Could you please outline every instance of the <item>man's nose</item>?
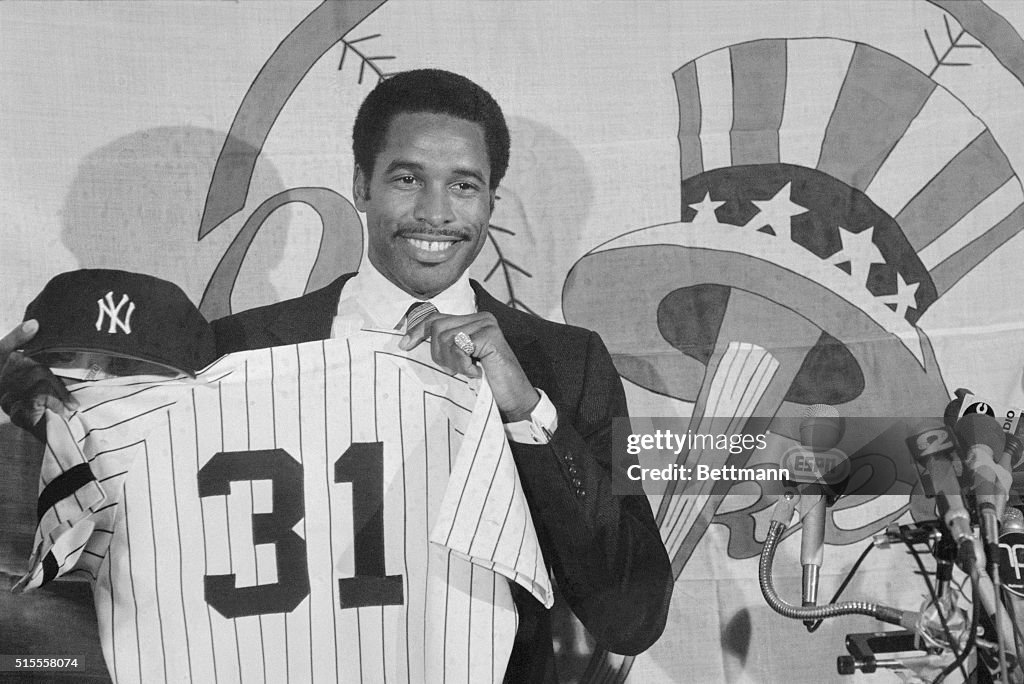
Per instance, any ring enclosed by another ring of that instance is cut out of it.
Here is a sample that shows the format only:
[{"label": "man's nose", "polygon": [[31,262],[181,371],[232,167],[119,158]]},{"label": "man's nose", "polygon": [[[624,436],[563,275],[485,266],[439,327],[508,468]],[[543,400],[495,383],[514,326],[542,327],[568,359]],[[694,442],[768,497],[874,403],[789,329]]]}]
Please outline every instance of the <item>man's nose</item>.
[{"label": "man's nose", "polygon": [[451,198],[446,187],[432,187],[427,185],[417,195],[417,199],[414,211],[414,218],[431,226],[438,227],[450,222],[454,221]]}]

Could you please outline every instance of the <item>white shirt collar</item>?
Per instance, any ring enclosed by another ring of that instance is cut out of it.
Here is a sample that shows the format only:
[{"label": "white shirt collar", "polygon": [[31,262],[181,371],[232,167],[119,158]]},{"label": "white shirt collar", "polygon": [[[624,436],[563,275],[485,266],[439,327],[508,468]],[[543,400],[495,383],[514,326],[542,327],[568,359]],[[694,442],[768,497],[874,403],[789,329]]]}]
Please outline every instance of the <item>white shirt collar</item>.
[{"label": "white shirt collar", "polygon": [[[401,321],[407,310],[417,299],[400,288],[385,277],[369,260],[365,258],[357,274],[345,283],[340,295],[338,309],[332,337],[341,336],[340,327],[347,331],[361,327],[392,329]],[[468,275],[464,272],[458,280],[445,290],[428,300],[442,313],[457,315],[473,314],[477,311],[475,294],[470,284]]]}]

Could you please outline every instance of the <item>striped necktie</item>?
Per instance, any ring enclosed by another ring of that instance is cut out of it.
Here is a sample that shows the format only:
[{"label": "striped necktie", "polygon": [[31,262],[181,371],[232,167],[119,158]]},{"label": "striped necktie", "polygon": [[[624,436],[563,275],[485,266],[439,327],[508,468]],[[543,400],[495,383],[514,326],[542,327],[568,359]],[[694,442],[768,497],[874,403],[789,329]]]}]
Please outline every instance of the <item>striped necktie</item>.
[{"label": "striped necktie", "polygon": [[424,301],[417,301],[410,306],[402,320],[398,324],[395,329],[403,329],[403,324],[406,332],[414,327],[429,316],[439,311],[432,303]]}]

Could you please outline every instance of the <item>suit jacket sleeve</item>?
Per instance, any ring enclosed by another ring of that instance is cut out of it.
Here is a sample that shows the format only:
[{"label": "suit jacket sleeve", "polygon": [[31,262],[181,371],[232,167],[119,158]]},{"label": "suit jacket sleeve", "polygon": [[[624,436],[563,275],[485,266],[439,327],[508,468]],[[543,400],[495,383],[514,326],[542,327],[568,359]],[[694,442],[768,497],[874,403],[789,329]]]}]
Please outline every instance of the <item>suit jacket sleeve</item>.
[{"label": "suit jacket sleeve", "polygon": [[671,566],[646,496],[638,486],[632,496],[612,492],[612,418],[628,415],[621,380],[599,335],[590,332],[579,392],[573,395],[574,401],[555,402],[559,413],[558,427],[548,445],[513,444],[513,452],[545,557],[568,604],[602,648],[629,656],[643,651],[656,641],[664,629],[673,583]]}]

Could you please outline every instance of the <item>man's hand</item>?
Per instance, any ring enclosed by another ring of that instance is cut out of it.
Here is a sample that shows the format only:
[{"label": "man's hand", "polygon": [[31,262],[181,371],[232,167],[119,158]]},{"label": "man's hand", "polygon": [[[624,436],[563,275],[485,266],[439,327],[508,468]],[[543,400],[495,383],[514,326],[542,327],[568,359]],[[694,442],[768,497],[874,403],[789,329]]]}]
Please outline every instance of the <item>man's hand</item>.
[{"label": "man's hand", "polygon": [[15,350],[23,346],[34,337],[38,329],[38,322],[29,319],[0,339],[0,409],[10,416],[12,423],[35,434],[34,427],[38,424],[46,407],[62,414],[65,408],[76,408],[76,403],[61,381],[47,368]]},{"label": "man's hand", "polygon": [[[504,337],[493,315],[487,312],[480,312],[475,314],[459,316],[438,313],[429,316],[405,334],[399,345],[402,350],[410,350],[429,338],[433,362],[454,372],[475,378],[481,376],[481,367],[485,373],[496,403],[507,423],[527,419],[541,397],[529,381]],[[455,336],[461,332],[469,336],[475,347],[472,358],[455,343]]]}]

